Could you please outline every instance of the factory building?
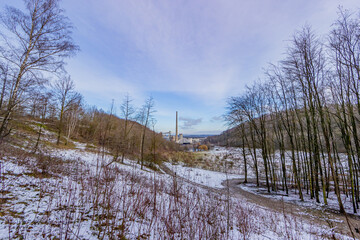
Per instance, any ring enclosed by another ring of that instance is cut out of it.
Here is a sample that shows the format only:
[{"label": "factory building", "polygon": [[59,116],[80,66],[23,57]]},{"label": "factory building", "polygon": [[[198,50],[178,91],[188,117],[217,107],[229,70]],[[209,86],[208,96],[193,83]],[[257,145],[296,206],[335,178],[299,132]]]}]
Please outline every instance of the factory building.
[{"label": "factory building", "polygon": [[202,140],[198,138],[192,138],[184,137],[182,133],[179,134],[178,121],[178,111],[176,111],[176,122],[175,131],[175,135],[171,136],[171,131],[163,133],[162,134],[164,139],[166,139],[169,141],[175,142],[181,145],[187,145],[199,143]]}]

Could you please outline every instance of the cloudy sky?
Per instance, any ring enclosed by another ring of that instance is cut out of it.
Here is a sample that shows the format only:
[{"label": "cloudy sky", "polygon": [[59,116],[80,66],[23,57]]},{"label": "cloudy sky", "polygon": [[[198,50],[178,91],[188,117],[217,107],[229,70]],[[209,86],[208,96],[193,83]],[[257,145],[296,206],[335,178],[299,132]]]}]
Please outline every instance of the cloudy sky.
[{"label": "cloudy sky", "polygon": [[[175,112],[179,111],[180,131],[186,134],[219,133],[227,128],[221,117],[225,113],[226,99],[243,91],[246,84],[261,78],[263,69],[268,63],[280,60],[293,33],[305,24],[311,24],[315,31],[322,35],[327,33],[336,17],[338,5],[354,11],[359,10],[360,4],[359,0],[138,0],[63,0],[61,5],[75,26],[73,38],[81,49],[77,56],[68,61],[67,69],[76,83],[77,88],[84,96],[87,103],[109,110],[112,99],[119,105],[125,94],[129,93],[136,105],[141,105],[148,96],[154,96],[156,110],[155,117],[157,121],[156,127],[158,131],[175,131]],[[21,4],[21,0],[5,0],[2,4],[14,5]]]}]

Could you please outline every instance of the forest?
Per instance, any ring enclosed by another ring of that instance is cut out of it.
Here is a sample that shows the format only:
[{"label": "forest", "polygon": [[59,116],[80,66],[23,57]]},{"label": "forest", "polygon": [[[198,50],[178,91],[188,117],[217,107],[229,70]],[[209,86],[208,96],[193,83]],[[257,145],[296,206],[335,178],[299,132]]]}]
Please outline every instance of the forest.
[{"label": "forest", "polygon": [[[76,81],[67,71],[69,59],[80,53],[80,47],[73,39],[75,28],[58,0],[25,0],[20,8],[5,6],[0,15],[0,239],[311,239],[355,239],[359,237],[360,163],[360,13],[338,8],[338,16],[327,35],[318,35],[310,25],[306,25],[292,36],[282,60],[268,65],[261,79],[245,87],[241,94],[228,98],[224,118],[230,129],[217,136],[210,137],[189,147],[166,139],[156,129],[157,124],[155,99],[150,93],[140,105],[128,94],[123,94],[121,102],[111,101],[107,110],[89,105],[75,85]],[[302,205],[286,200],[293,192],[300,201],[311,204]],[[190,127],[202,122],[202,118],[184,118],[189,122],[196,120]],[[332,208],[332,201],[336,198],[338,210]],[[260,191],[265,185],[266,193]],[[258,191],[251,189],[252,183]]]},{"label": "forest", "polygon": [[[330,33],[325,36],[319,36],[308,24],[294,34],[282,60],[276,63],[269,64],[264,73],[264,77],[246,88],[242,94],[228,98],[226,120],[233,128],[216,139],[221,140],[223,145],[235,145],[244,149],[243,154],[244,161],[251,161],[256,173],[257,185],[259,185],[259,176],[264,176],[268,192],[281,188],[288,192],[288,187],[297,188],[298,196],[302,201],[304,192],[308,193],[318,202],[327,203],[327,197],[330,191],[334,191],[337,197],[340,212],[344,212],[343,201],[340,196],[342,192],[351,199],[354,214],[359,210],[360,143],[359,139],[360,111],[360,25],[358,15],[349,11],[339,8],[338,19],[333,23]],[[258,157],[255,149],[261,149],[261,156],[264,167],[264,172],[258,172]],[[278,166],[274,164],[273,153],[279,151],[281,162]],[[344,153],[346,157],[340,157],[339,153]],[[245,162],[245,168],[250,164]],[[286,165],[291,165],[290,170]],[[252,157],[246,157],[248,153]]]}]

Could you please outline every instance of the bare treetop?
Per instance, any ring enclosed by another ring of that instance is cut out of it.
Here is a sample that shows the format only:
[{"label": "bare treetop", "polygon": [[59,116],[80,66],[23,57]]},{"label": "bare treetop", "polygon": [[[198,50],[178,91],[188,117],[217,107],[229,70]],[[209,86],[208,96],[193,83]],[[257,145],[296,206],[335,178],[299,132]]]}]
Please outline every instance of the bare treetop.
[{"label": "bare treetop", "polygon": [[63,11],[59,6],[59,0],[26,0],[26,13],[13,7],[6,7],[5,11],[1,16],[1,22],[8,32],[1,34],[3,44],[0,48],[0,57],[14,65],[14,67],[21,68],[22,73],[35,70],[55,71],[62,67],[64,57],[68,57],[74,54],[80,48],[74,44],[71,36],[72,30],[72,26],[67,17],[63,15]]},{"label": "bare treetop", "polygon": [[0,127],[0,139],[9,134],[9,126],[11,115],[19,103],[22,96],[34,86],[40,84],[37,80],[41,78],[41,73],[45,71],[53,73],[63,69],[64,62],[64,58],[73,55],[79,48],[73,41],[71,36],[72,30],[72,26],[67,17],[63,15],[63,11],[59,6],[59,0],[25,0],[25,12],[13,7],[6,7],[5,11],[0,16],[0,22],[4,27],[4,31],[0,33],[0,65],[6,64],[8,68],[7,75],[10,76],[9,82],[11,87],[8,89],[9,93],[6,109],[1,114],[3,117]]}]

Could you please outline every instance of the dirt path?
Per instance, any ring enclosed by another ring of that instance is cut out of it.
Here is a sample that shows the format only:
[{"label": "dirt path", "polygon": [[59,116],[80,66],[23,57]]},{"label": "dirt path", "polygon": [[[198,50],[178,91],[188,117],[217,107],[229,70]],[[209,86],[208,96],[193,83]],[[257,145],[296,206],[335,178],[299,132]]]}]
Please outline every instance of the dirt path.
[{"label": "dirt path", "polygon": [[[231,179],[228,183],[231,193],[235,196],[239,198],[244,198],[248,201],[256,204],[265,208],[273,210],[279,212],[285,212],[285,214],[290,214],[303,219],[310,223],[313,223],[317,225],[325,225],[329,226],[334,227],[336,232],[350,236],[352,236],[346,219],[344,215],[339,213],[333,212],[325,208],[321,210],[314,209],[301,206],[292,203],[281,201],[256,194],[250,192],[242,189],[239,185],[243,183],[243,179]],[[354,235],[355,235],[356,239],[360,239],[360,234],[356,232],[355,228],[360,229],[360,217],[352,215],[348,215],[348,219]],[[225,185],[227,184],[223,183]]]},{"label": "dirt path", "polygon": [[[230,179],[227,184],[226,181],[222,183],[224,185],[224,189],[219,189],[206,186],[202,184],[196,183],[185,178],[179,176],[163,164],[161,167],[164,172],[172,176],[175,176],[182,179],[183,181],[202,188],[204,189],[222,194],[227,194],[226,187],[228,184],[231,196],[243,201],[244,199],[249,202],[264,208],[273,211],[290,215],[300,218],[311,224],[323,226],[324,225],[335,229],[335,232],[352,237],[346,218],[343,214],[337,213],[326,209],[318,210],[301,206],[291,203],[270,198],[257,194],[252,193],[242,189],[239,185],[243,183],[244,179]],[[360,239],[360,233],[356,232],[356,228],[360,230],[360,217],[352,215],[348,215],[348,220],[356,239]]]}]

